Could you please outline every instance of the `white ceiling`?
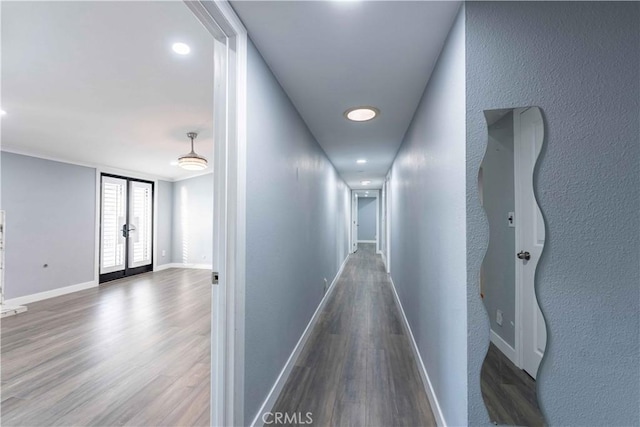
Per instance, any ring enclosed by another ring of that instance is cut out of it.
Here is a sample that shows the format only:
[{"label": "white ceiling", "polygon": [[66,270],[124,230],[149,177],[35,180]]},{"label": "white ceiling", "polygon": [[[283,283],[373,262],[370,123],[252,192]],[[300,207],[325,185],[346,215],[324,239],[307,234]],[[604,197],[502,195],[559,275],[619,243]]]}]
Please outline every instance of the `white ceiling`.
[{"label": "white ceiling", "polygon": [[[171,179],[186,177],[189,173],[169,163],[190,150],[186,132],[194,130],[202,133],[196,140],[196,151],[211,160],[212,152],[213,78],[213,39],[183,2],[2,2],[2,107],[7,113],[2,119],[2,149],[62,159],[74,162],[104,165]],[[178,40],[189,44],[192,50],[189,56],[179,56],[172,52],[171,45]]]},{"label": "white ceiling", "polygon": [[[371,188],[380,188],[414,113],[461,2],[398,1],[232,1],[232,5],[246,26],[252,39],[327,155],[351,188],[363,188],[360,180],[372,180]],[[375,106],[381,110],[380,116],[373,121],[362,123],[348,122],[342,115],[348,108],[361,105]],[[355,164],[358,158],[366,158],[369,162],[364,166]]]}]

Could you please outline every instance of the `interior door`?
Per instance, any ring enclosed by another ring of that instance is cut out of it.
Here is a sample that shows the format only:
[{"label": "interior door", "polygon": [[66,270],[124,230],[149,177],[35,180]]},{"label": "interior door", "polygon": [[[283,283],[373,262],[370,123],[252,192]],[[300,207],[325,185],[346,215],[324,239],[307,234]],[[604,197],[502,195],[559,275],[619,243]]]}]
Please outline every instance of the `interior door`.
[{"label": "interior door", "polygon": [[522,307],[522,368],[536,379],[538,368],[544,354],[546,343],[546,329],[544,319],[538,305],[534,286],[535,272],[545,241],[545,231],[543,219],[535,199],[533,189],[533,173],[536,161],[540,152],[544,136],[544,131],[542,115],[538,108],[530,108],[519,112],[520,127],[520,136],[516,153],[519,157],[516,171],[519,175],[518,195],[518,211],[516,215],[516,221],[519,240],[517,247],[521,254],[517,259],[517,268],[521,271]]},{"label": "interior door", "polygon": [[100,283],[153,270],[153,183],[130,178],[103,174],[101,179],[100,266]]}]

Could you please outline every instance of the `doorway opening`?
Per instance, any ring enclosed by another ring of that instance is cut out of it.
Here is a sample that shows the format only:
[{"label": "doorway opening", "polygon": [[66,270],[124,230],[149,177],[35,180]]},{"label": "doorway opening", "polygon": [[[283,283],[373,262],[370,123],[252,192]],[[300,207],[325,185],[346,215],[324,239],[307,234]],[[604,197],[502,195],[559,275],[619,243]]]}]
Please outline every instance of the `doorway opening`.
[{"label": "doorway opening", "polygon": [[352,190],[352,229],[351,242],[352,253],[356,252],[359,245],[371,245],[375,247],[375,253],[380,254],[380,239],[381,231],[380,226],[381,224],[380,219],[381,213],[380,194],[380,190]]}]

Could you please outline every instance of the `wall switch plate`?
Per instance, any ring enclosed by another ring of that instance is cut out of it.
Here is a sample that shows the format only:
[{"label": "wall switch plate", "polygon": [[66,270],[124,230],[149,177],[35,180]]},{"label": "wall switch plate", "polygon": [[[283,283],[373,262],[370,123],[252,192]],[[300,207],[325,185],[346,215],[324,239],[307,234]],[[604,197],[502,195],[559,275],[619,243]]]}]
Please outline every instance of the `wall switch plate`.
[{"label": "wall switch plate", "polygon": [[161,255],[163,257],[167,256],[166,255],[166,250],[162,250]]},{"label": "wall switch plate", "polygon": [[503,322],[503,313],[500,309],[496,310],[496,323],[500,326],[502,326]]},{"label": "wall switch plate", "polygon": [[508,226],[513,228],[514,226],[515,228],[515,213],[513,212],[508,212]]}]

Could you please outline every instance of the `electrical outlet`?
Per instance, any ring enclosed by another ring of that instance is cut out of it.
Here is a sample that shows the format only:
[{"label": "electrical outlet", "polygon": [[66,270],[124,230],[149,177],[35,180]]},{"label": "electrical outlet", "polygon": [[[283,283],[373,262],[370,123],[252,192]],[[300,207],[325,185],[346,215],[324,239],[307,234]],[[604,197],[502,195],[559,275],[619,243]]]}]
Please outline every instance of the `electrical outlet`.
[{"label": "electrical outlet", "polygon": [[503,322],[503,313],[500,309],[496,310],[496,323],[500,326],[502,326]]}]

